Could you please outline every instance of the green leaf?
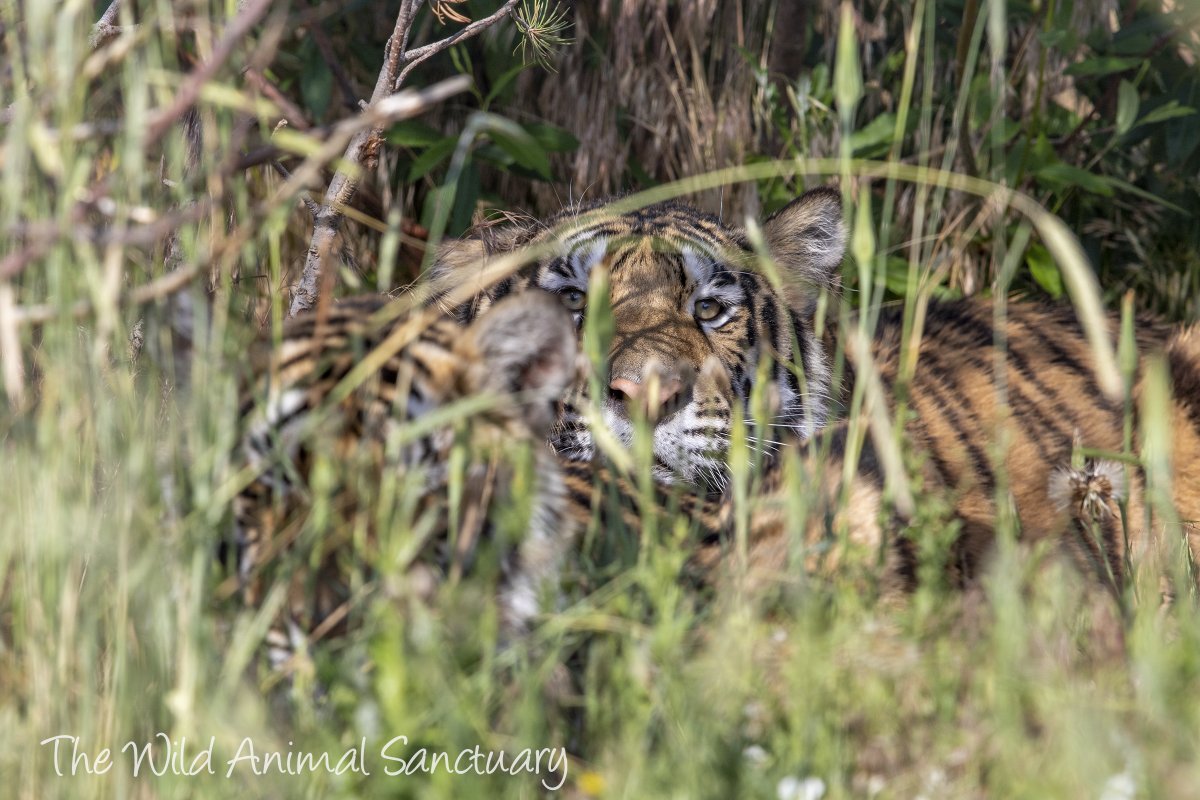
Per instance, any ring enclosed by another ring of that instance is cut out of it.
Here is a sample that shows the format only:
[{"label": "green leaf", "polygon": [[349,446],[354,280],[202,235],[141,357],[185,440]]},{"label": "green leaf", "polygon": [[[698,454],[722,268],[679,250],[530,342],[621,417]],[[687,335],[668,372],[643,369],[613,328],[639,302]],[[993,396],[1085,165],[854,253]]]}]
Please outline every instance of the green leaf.
[{"label": "green leaf", "polygon": [[1144,61],[1140,58],[1100,56],[1086,59],[1071,65],[1065,70],[1066,75],[1076,76],[1099,77],[1132,69],[1138,66]]},{"label": "green leaf", "polygon": [[1034,243],[1029,246],[1025,259],[1034,280],[1038,285],[1054,298],[1059,298],[1063,293],[1063,285],[1062,276],[1057,265],[1046,248],[1040,244]]},{"label": "green leaf", "polygon": [[325,61],[315,47],[306,53],[300,83],[301,94],[305,105],[315,119],[319,119],[324,116],[331,102],[333,86],[333,75]]},{"label": "green leaf", "polygon": [[507,169],[515,164],[515,160],[509,153],[492,143],[487,143],[477,146],[474,152],[474,157],[478,160],[492,164],[502,169]]},{"label": "green leaf", "polygon": [[1062,49],[1068,42],[1070,35],[1068,31],[1064,29],[1053,29],[1051,30],[1039,31],[1036,35],[1039,42],[1045,47],[1055,49]]},{"label": "green leaf", "polygon": [[444,139],[444,135],[439,131],[419,120],[404,120],[391,125],[385,134],[385,139],[389,144],[399,147],[421,148],[430,146]]},{"label": "green leaf", "polygon": [[546,123],[534,122],[523,125],[525,129],[546,150],[552,152],[573,152],[579,147],[580,141],[566,130]]},{"label": "green leaf", "polygon": [[445,234],[451,237],[459,237],[471,227],[480,193],[480,180],[477,167],[474,163],[467,163],[464,167],[460,176],[454,198],[454,203]]},{"label": "green leaf", "polygon": [[407,182],[412,182],[423,177],[452,155],[457,142],[457,137],[449,136],[441,139],[430,146],[414,160],[407,177]]},{"label": "green leaf", "polygon": [[533,63],[521,63],[507,70],[498,77],[483,101],[482,105],[486,108],[506,89],[518,75]]},{"label": "green leaf", "polygon": [[891,144],[895,133],[896,119],[893,113],[884,113],[877,117],[865,126],[852,132],[849,138],[851,150],[854,155],[862,157],[870,157],[884,154]]},{"label": "green leaf", "polygon": [[1135,121],[1139,107],[1139,99],[1136,88],[1132,83],[1123,79],[1119,84],[1116,120],[1116,134],[1121,135],[1131,129]]},{"label": "green leaf", "polygon": [[1187,214],[1184,208],[1126,181],[1110,176],[1104,176],[1104,181],[1110,185],[1117,192],[1125,192],[1182,214]]},{"label": "green leaf", "polygon": [[1138,125],[1144,125],[1156,123],[1175,118],[1191,116],[1196,113],[1196,110],[1190,107],[1182,105],[1177,101],[1171,100],[1146,114],[1142,119],[1138,121]]},{"label": "green leaf", "polygon": [[1098,195],[1106,197],[1112,196],[1114,192],[1111,182],[1103,176],[1097,175],[1080,168],[1060,162],[1055,162],[1038,169],[1035,174],[1038,180],[1050,188],[1055,189],[1077,188]]},{"label": "green leaf", "polygon": [[544,147],[520,125],[506,118],[492,114],[487,114],[486,129],[493,142],[511,156],[518,165],[530,170],[545,180],[552,179],[549,158]]}]

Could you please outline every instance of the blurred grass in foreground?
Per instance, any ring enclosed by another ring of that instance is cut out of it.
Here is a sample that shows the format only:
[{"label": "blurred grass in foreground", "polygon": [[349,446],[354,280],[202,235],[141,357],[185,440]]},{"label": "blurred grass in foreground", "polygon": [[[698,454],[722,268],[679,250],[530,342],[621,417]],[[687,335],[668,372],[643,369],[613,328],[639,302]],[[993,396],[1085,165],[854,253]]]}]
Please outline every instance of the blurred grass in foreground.
[{"label": "blurred grass in foreground", "polygon": [[[379,586],[396,577],[395,563],[367,564],[379,579],[357,612],[363,624],[345,640],[319,649],[312,670],[287,693],[254,667],[268,617],[214,601],[216,543],[229,529],[229,455],[235,439],[235,381],[252,330],[253,282],[277,289],[296,245],[288,232],[295,206],[261,207],[267,176],[228,168],[248,128],[269,130],[274,118],[240,89],[238,69],[226,66],[206,87],[200,107],[204,138],[195,169],[187,172],[183,137],[144,141],[148,110],[170,102],[195,57],[203,60],[235,4],[196,3],[186,15],[161,2],[146,8],[139,28],[93,53],[88,32],[101,8],[6,0],[1,17],[6,60],[0,215],[4,258],[26,252],[0,280],[0,333],[5,391],[0,419],[0,785],[20,797],[527,797],[540,793],[534,777],[386,776],[375,753],[392,736],[408,735],[411,748],[508,750],[571,745],[587,757],[570,763],[567,785],[575,796],[770,797],[821,784],[827,796],[1188,796],[1200,782],[1200,627],[1190,597],[1160,615],[1156,577],[1142,576],[1127,629],[1128,661],[1089,659],[1078,613],[1079,588],[1071,575],[1006,552],[978,595],[959,596],[930,582],[902,609],[876,602],[869,563],[853,564],[830,581],[798,580],[773,597],[768,615],[757,599],[732,595],[705,606],[679,583],[685,532],[670,522],[640,542],[618,530],[590,530],[562,612],[538,630],[529,645],[497,653],[494,611],[480,585],[466,580],[431,608],[401,615]],[[894,204],[888,198],[877,217],[865,203],[848,211],[857,239],[847,268],[867,312],[900,283],[915,315],[946,277],[923,260],[921,244],[962,223],[917,212],[902,270],[872,244],[883,240]],[[119,232],[181,214],[179,269],[193,269],[194,352],[178,360],[167,295],[140,305],[124,302],[130,289],[160,276],[165,258],[162,235],[136,242]],[[226,764],[247,737],[261,750],[343,753],[366,738],[369,775],[257,776],[244,764],[226,779]],[[849,199],[861,200],[870,175],[891,199],[902,180],[919,187],[920,208],[936,209],[946,187],[960,190],[976,176],[938,177],[925,157],[895,169],[845,160],[807,166],[813,173],[842,174]],[[125,742],[147,742],[160,732],[196,751],[215,736],[214,774],[131,777]],[[1023,208],[1086,319],[1100,308],[1076,243],[1044,208]],[[57,777],[45,738],[74,735],[90,758],[109,746],[115,765],[106,775]],[[924,122],[967,102],[971,83],[954,96],[933,97],[902,86],[903,112]],[[543,699],[569,660],[583,680],[577,707],[556,708]],[[919,497],[931,554],[952,532],[935,498]],[[1147,425],[1148,467],[1160,482],[1171,431]],[[912,36],[905,81],[933,68]],[[852,103],[855,64],[848,53],[839,66],[844,103]],[[17,307],[45,309],[45,325],[22,324]],[[259,40],[281,33],[284,17],[266,17]],[[144,342],[134,364],[125,355],[140,321]],[[246,45],[240,57],[270,61],[270,48]],[[400,485],[393,506],[403,515],[414,489]],[[1019,228],[1002,238],[1016,250],[1031,234]],[[993,184],[980,183],[993,202],[1008,197]],[[967,59],[980,58],[982,23]],[[195,37],[163,37],[172,26]],[[276,320],[283,300],[271,293]]]}]

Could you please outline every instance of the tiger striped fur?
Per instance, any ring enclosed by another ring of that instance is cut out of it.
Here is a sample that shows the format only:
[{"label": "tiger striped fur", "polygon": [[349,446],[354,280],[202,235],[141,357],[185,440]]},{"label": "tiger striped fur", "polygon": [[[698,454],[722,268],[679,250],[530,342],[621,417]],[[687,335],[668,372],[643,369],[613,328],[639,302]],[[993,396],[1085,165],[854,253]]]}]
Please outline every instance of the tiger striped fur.
[{"label": "tiger striped fur", "polygon": [[[557,293],[581,326],[591,272],[607,269],[614,326],[607,397],[598,399],[606,426],[625,444],[632,438],[632,405],[652,419],[657,478],[666,484],[682,477],[716,499],[728,481],[724,455],[731,432],[732,409],[747,402],[760,365],[769,363],[774,418],[751,432],[752,443],[779,440],[793,450],[826,425],[833,406],[851,396],[857,367],[851,354],[844,386],[833,385],[832,337],[818,338],[813,317],[821,292],[837,289],[846,236],[839,194],[825,187],[800,196],[763,224],[764,245],[782,280],[773,286],[758,269],[748,234],[677,202],[606,215],[592,207],[570,210],[545,224],[490,228],[442,250],[435,279],[453,284],[473,280],[489,258],[528,245],[541,247],[544,255],[517,274],[481,291],[455,313],[468,320],[504,296],[533,286]],[[1053,476],[1070,468],[1079,449],[1118,452],[1123,444],[1124,408],[1106,397],[1095,380],[1090,350],[1071,309],[1015,302],[1003,323],[1005,404],[997,399],[993,308],[983,300],[932,304],[926,315],[915,375],[907,385],[899,384],[902,320],[900,309],[883,309],[869,353],[895,414],[904,411],[908,448],[921,458],[925,488],[948,496],[963,529],[953,549],[951,580],[962,585],[979,573],[994,540],[997,486],[1006,485],[1023,537],[1060,539],[1070,530],[1098,522],[1108,538],[1101,544],[1063,541],[1077,560],[1123,584],[1126,550],[1141,551],[1155,532],[1144,524],[1142,479],[1135,473],[1124,490],[1132,525],[1127,532],[1095,516],[1114,499],[1085,508],[1054,500],[1072,485]],[[1174,334],[1163,325],[1143,320],[1137,335],[1138,358],[1167,349],[1176,396],[1172,421],[1176,430],[1174,501],[1183,520],[1200,520],[1200,441],[1194,412],[1200,387],[1194,376],[1195,332]],[[879,542],[884,480],[869,448],[847,490],[850,502],[814,523],[825,527],[840,514],[859,537]],[[596,449],[577,407],[584,390],[576,386],[551,442],[564,459],[590,459]],[[710,537],[697,562],[711,561],[713,543],[728,538],[734,505],[727,497],[724,503],[699,502],[693,509]],[[841,492],[839,436],[836,430],[832,466],[806,480]],[[772,511],[754,511],[752,528],[765,543],[790,526],[774,524]],[[760,544],[763,565],[783,575],[782,548]],[[998,430],[1006,439],[1004,463],[992,463]],[[1197,554],[1194,522],[1178,532]],[[771,478],[768,474],[763,510],[772,506]]]},{"label": "tiger striped fur", "polygon": [[[1200,564],[1200,334],[1197,327],[1175,331],[1146,320],[1136,328],[1140,361],[1155,353],[1166,357],[1174,395],[1169,422],[1172,433],[1171,495],[1175,516],[1148,513],[1143,474],[1101,457],[1078,460],[1080,451],[1122,452],[1125,408],[1104,396],[1096,382],[1091,352],[1070,309],[1031,304],[1012,304],[1003,323],[1006,406],[997,395],[993,308],[984,300],[933,304],[929,309],[914,375],[906,387],[898,386],[902,316],[899,309],[883,310],[870,355],[891,400],[892,414],[899,413],[899,397],[907,398],[906,444],[917,456],[923,488],[949,498],[960,527],[944,572],[953,584],[966,587],[986,566],[995,538],[997,484],[1004,479],[1023,543],[1050,542],[1086,574],[1119,594],[1129,582],[1129,567],[1155,548],[1186,546],[1194,564]],[[869,437],[855,466],[846,472],[848,425],[844,420],[828,430],[828,453],[791,441],[792,457],[773,462],[766,471],[750,517],[749,567],[764,581],[785,581],[800,568],[810,572],[837,569],[839,541],[885,555],[886,577],[894,587],[913,588],[918,560],[912,531],[904,532],[908,522],[885,498],[884,469]],[[729,552],[734,509],[726,503],[721,522],[696,557],[706,569],[716,568]],[[811,487],[809,514],[797,518],[788,492],[795,486]],[[1142,370],[1133,390],[1135,444],[1145,377]],[[999,430],[1006,441],[1004,461],[996,464],[993,443]],[[853,384],[857,364],[850,358],[848,383]]]},{"label": "tiger striped fur", "polygon": [[[376,509],[368,506],[387,474],[401,481],[417,480],[421,496],[410,535],[427,524],[429,532],[406,577],[411,592],[428,597],[444,570],[468,568],[480,542],[500,548],[503,556],[499,606],[504,631],[518,634],[537,611],[541,591],[572,542],[575,518],[567,512],[565,488],[544,439],[557,416],[557,400],[573,377],[575,361],[571,320],[554,299],[533,291],[500,303],[469,326],[430,311],[397,316],[382,296],[347,299],[288,321],[278,347],[264,346],[255,359],[254,380],[242,398],[241,460],[255,475],[234,502],[237,570],[245,602],[257,606],[270,579],[290,555],[297,564],[281,578],[289,583],[281,619],[268,635],[268,650],[276,666],[310,641],[344,629],[350,597],[351,554],[364,546],[352,532],[365,525],[370,549],[378,536]],[[499,543],[495,508],[518,509],[528,500],[526,529]],[[434,413],[469,398],[491,401],[455,419],[436,420]],[[461,497],[451,494],[452,448],[464,444]],[[315,519],[313,495],[325,490],[333,503],[322,519]],[[314,486],[321,457],[332,463],[332,485]],[[525,452],[532,460],[528,484],[514,488]],[[355,386],[352,370],[372,358],[378,359]],[[296,543],[307,535],[310,546],[295,556]]]},{"label": "tiger striped fur", "polygon": [[[748,235],[686,205],[670,202],[617,214],[606,213],[600,205],[570,210],[545,224],[491,228],[442,249],[434,271],[434,284],[443,288],[477,281],[489,258],[526,246],[548,250],[541,259],[493,286],[484,286],[472,301],[454,310],[462,320],[472,319],[502,297],[532,286],[557,294],[581,326],[592,272],[607,269],[614,330],[610,349],[607,397],[597,398],[606,426],[627,446],[634,435],[629,405],[642,404],[652,420],[657,479],[667,484],[679,479],[719,492],[726,482],[724,454],[731,431],[732,408],[748,401],[761,364],[770,364],[771,394],[777,398],[777,425],[808,437],[826,422],[831,376],[828,355],[812,324],[820,291],[835,286],[845,240],[838,193],[825,187],[806,193],[762,224],[769,254],[784,275],[783,288],[777,292],[755,267],[756,259]],[[593,438],[579,411],[586,391],[581,384],[566,400],[563,419],[551,438],[557,452],[569,459],[588,460],[595,454]],[[658,388],[649,398],[651,377]]]}]

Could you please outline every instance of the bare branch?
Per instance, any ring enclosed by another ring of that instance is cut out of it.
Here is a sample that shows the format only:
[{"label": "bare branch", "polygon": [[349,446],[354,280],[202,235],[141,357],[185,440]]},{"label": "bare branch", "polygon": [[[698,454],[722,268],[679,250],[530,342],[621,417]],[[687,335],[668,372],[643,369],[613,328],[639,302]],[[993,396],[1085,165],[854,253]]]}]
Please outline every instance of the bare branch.
[{"label": "bare branch", "polygon": [[113,0],[107,9],[93,27],[89,42],[91,48],[97,49],[120,34],[123,29],[116,24],[122,0]]},{"label": "bare branch", "polygon": [[313,127],[304,112],[270,81],[266,77],[259,68],[247,67],[243,73],[248,82],[263,95],[273,102],[290,125],[298,130],[307,131]]},{"label": "bare branch", "polygon": [[[377,135],[387,123],[419,115],[432,106],[468,88],[471,80],[466,76],[457,76],[420,91],[407,91],[397,95],[385,97],[365,109],[361,114],[338,125],[330,137],[317,152],[305,160],[275,194],[276,199],[299,191],[335,156],[342,146],[346,147],[343,159],[353,164],[358,164],[370,138]],[[320,280],[345,207],[353,196],[358,180],[345,171],[339,171],[335,176],[315,217],[314,232],[301,278],[294,287],[289,316],[311,308],[316,302]]]},{"label": "bare branch", "polygon": [[[472,37],[511,13],[519,0],[507,0],[494,14],[470,24],[457,33],[438,42],[407,51],[408,36],[421,0],[403,0],[392,35],[386,47],[384,62],[369,104],[360,117],[381,113],[385,106],[385,98],[399,89],[410,72],[421,62],[465,39]],[[342,209],[348,205],[357,187],[357,181],[344,166],[331,181],[314,222],[314,231],[300,280],[293,286],[289,317],[316,305],[320,287],[343,215]],[[349,141],[342,158],[344,164],[358,166],[382,131],[384,120],[356,122],[357,131]],[[284,190],[291,191],[303,185],[309,178],[313,168],[321,163],[310,157],[285,184]],[[453,85],[448,81],[431,88],[445,87],[451,93],[464,90],[466,83]],[[335,134],[330,141],[341,138]]]},{"label": "bare branch", "polygon": [[322,25],[309,26],[309,33],[312,39],[340,89],[344,105],[357,110],[359,106],[358,101],[360,97],[341,62],[335,55],[333,45]]},{"label": "bare branch", "polygon": [[517,4],[518,0],[507,0],[504,5],[490,16],[472,23],[457,33],[443,40],[405,52],[402,59],[407,65],[395,80],[394,88],[398,90],[406,77],[416,66],[434,55],[447,49],[460,41],[472,37],[509,14]]},{"label": "bare branch", "polygon": [[153,112],[147,125],[145,140],[147,144],[154,143],[196,102],[203,87],[231,55],[237,44],[266,13],[271,8],[271,0],[251,0],[240,7],[239,13],[229,24],[213,49],[211,58],[187,76],[174,100],[167,107]]},{"label": "bare branch", "polygon": [[[321,210],[314,221],[314,231],[300,280],[293,287],[289,316],[312,307],[315,302],[321,274],[325,269],[341,220],[341,208],[348,204],[357,187],[357,180],[343,168],[338,171],[330,182],[324,197]],[[404,45],[421,0],[402,0],[395,26],[386,46],[384,62],[367,108],[377,105],[392,93]],[[360,165],[370,142],[383,130],[381,126],[359,129],[349,141],[343,154],[343,164]]]}]

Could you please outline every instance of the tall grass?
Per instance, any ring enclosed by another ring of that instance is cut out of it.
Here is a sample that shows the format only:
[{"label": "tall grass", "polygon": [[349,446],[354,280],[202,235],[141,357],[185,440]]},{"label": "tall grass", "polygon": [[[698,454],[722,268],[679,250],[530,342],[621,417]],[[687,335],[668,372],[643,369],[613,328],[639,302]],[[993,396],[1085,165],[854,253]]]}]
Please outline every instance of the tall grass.
[{"label": "tall grass", "polygon": [[[363,488],[381,503],[367,512],[395,520],[391,538],[364,560],[351,634],[320,646],[290,684],[262,668],[260,645],[281,595],[255,611],[220,596],[224,575],[215,558],[240,478],[231,460],[236,434],[236,385],[260,319],[279,322],[286,276],[304,251],[294,196],[265,205],[279,181],[263,168],[236,169],[236,154],[269,137],[278,112],[246,88],[240,66],[272,67],[312,109],[326,75],[311,52],[286,45],[294,22],[319,25],[337,9],[315,6],[270,13],[200,94],[198,152],[176,124],[160,141],[146,141],[147,120],[175,97],[193,64],[204,61],[239,3],[121,5],[121,34],[93,50],[88,35],[103,9],[90,4],[0,0],[0,104],[5,118],[0,155],[0,374],[0,791],[20,797],[527,797],[542,794],[541,777],[577,797],[1187,797],[1200,785],[1200,627],[1191,597],[1160,612],[1156,570],[1140,575],[1124,632],[1128,653],[1116,659],[1099,654],[1080,609],[1085,591],[1069,571],[1004,547],[984,584],[963,596],[930,579],[902,606],[880,601],[874,554],[863,554],[830,577],[792,576],[768,596],[730,591],[714,599],[684,582],[690,533],[686,521],[641,497],[646,535],[593,521],[563,582],[561,605],[525,641],[502,648],[492,595],[495,564],[447,588],[430,607],[405,602],[403,568],[414,530],[415,485]],[[961,48],[965,71],[948,91],[935,52],[940,1],[925,0],[907,22],[894,124],[877,160],[797,156],[796,143],[831,137],[825,117],[795,117],[788,158],[651,188],[629,204],[742,182],[760,191],[841,176],[856,240],[845,274],[865,327],[884,297],[905,297],[915,342],[924,306],[950,282],[944,244],[990,231],[998,277],[1026,267],[1027,242],[1042,247],[1093,337],[1107,385],[1122,393],[1122,365],[1096,320],[1108,295],[1048,193],[1020,193],[998,165],[967,175],[934,121],[959,129],[981,87],[1005,82],[994,58],[1006,20],[1004,3],[986,2]],[[386,775],[380,748],[401,734],[409,741],[393,753],[570,747],[566,775]],[[1160,364],[1150,369],[1142,436],[1152,502],[1166,515],[1171,431],[1161,424],[1168,390]],[[259,751],[329,753],[335,761],[364,740],[368,772],[257,775],[249,760],[227,768],[247,740]],[[213,742],[212,774],[134,774],[127,744],[157,741],[156,764],[167,753],[159,734],[187,753],[179,772]],[[956,532],[944,498],[913,488],[923,554],[932,565]],[[845,16],[839,138],[852,135],[853,74],[871,78]],[[355,536],[356,519],[338,520],[317,488],[310,536]],[[734,484],[753,490],[753,446],[734,441]],[[645,491],[648,448],[634,447],[624,463]],[[398,250],[401,196],[380,226]],[[1162,555],[1178,586],[1185,584],[1183,554]],[[797,517],[812,507],[798,485],[791,497]],[[604,330],[588,329],[589,348],[602,355]],[[301,136],[284,142],[303,156],[313,145]],[[976,197],[970,209],[945,202],[947,195]],[[829,320],[850,311],[828,298]],[[185,275],[182,291],[159,281]]]}]

